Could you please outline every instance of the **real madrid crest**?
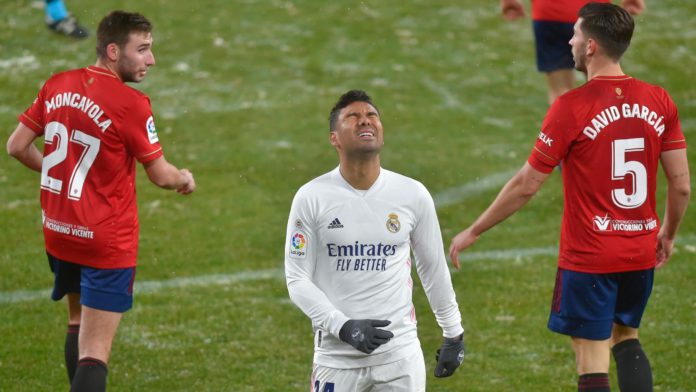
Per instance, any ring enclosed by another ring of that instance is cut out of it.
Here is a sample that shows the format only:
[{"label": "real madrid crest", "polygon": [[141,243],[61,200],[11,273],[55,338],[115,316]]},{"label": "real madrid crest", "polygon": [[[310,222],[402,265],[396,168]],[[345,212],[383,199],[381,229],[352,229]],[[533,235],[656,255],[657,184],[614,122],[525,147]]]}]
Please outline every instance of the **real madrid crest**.
[{"label": "real madrid crest", "polygon": [[394,213],[392,213],[387,216],[389,217],[386,223],[387,230],[393,233],[397,233],[400,229],[401,225],[399,220],[398,219],[398,215]]}]

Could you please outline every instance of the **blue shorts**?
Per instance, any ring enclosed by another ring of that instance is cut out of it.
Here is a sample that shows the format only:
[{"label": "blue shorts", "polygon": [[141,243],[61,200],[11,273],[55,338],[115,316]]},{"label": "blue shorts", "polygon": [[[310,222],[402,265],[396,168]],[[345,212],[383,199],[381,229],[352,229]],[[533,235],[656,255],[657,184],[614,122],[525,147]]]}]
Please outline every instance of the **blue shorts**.
[{"label": "blue shorts", "polygon": [[575,63],[573,59],[571,47],[569,42],[574,33],[573,29],[574,23],[557,22],[549,21],[533,21],[533,28],[535,39],[537,67],[540,72],[549,72],[564,69],[574,69]]},{"label": "blue shorts", "polygon": [[612,329],[614,323],[634,328],[638,328],[653,287],[654,269],[616,273],[600,274],[585,273],[566,270],[558,268],[548,326],[553,331],[574,337],[595,340],[604,340],[611,337]]},{"label": "blue shorts", "polygon": [[133,307],[133,286],[135,275],[135,267],[119,269],[97,269],[61,260],[47,253],[49,265],[55,277],[51,298],[55,301],[62,299],[67,293],[75,293],[80,294],[80,304],[100,310],[123,313]]}]

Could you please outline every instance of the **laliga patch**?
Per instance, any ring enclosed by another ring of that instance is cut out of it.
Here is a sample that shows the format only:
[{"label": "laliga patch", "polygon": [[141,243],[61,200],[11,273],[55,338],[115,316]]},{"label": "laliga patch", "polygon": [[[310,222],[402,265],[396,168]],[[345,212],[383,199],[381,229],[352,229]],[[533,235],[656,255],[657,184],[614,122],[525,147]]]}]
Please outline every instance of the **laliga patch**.
[{"label": "laliga patch", "polygon": [[148,137],[149,140],[151,144],[157,143],[159,141],[153,118],[151,115],[147,120],[146,123],[146,129]]},{"label": "laliga patch", "polygon": [[295,258],[306,258],[307,239],[304,233],[300,232],[294,232],[291,237],[290,245],[289,250],[289,256]]}]

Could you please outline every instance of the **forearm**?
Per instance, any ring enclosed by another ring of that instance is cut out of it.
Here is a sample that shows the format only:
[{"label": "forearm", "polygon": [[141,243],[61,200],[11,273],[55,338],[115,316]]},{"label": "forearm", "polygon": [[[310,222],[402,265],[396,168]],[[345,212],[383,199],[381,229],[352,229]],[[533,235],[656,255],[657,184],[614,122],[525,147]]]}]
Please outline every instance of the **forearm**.
[{"label": "forearm", "polygon": [[42,168],[42,163],[43,157],[40,151],[31,143],[27,148],[19,151],[8,150],[8,153],[14,158],[27,167],[34,171],[41,172]]},{"label": "forearm", "polygon": [[664,218],[662,224],[662,235],[668,239],[673,240],[686,210],[690,197],[691,189],[691,185],[688,161],[685,149],[678,149],[661,153],[661,162],[667,178],[667,194],[665,212]]},{"label": "forearm", "polygon": [[194,186],[193,179],[189,171],[185,169],[179,170],[178,168],[166,161],[166,159],[162,156],[150,162],[145,163],[144,165],[147,175],[151,182],[160,187],[166,189],[175,189],[180,190],[185,188],[189,185]]},{"label": "forearm", "polygon": [[516,175],[504,186],[494,201],[479,217],[472,225],[472,231],[474,235],[479,236],[494,226],[503,221],[520,209],[535,195],[537,189],[526,187],[521,176]]},{"label": "forearm", "polygon": [[24,165],[33,170],[39,172],[42,170],[42,163],[43,157],[41,152],[34,146],[33,142],[37,138],[37,134],[31,129],[20,122],[8,139],[6,147],[8,154],[16,159]]},{"label": "forearm", "polygon": [[671,240],[675,238],[677,231],[686,211],[690,198],[690,188],[679,189],[669,186],[668,188],[664,219],[662,224],[664,233],[667,238]]},{"label": "forearm", "polygon": [[311,281],[304,279],[287,278],[287,284],[289,295],[292,301],[301,310],[312,320],[314,324],[328,331],[338,338],[340,329],[349,318],[340,311],[334,307],[324,293]]},{"label": "forearm", "polygon": [[178,189],[186,185],[188,180],[184,173],[173,165],[167,162],[166,164],[166,168],[157,178],[156,183],[154,179],[153,182],[158,186],[165,189]]}]

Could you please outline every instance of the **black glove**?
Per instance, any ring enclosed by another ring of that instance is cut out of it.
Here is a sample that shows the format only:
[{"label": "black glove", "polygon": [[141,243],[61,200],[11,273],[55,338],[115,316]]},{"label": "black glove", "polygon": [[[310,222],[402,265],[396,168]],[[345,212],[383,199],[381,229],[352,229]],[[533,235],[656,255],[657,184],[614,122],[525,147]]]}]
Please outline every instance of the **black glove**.
[{"label": "black glove", "polygon": [[436,359],[437,363],[434,374],[437,378],[447,377],[451,376],[460,365],[464,359],[465,348],[463,340],[463,334],[454,338],[445,338],[441,347],[437,351]]},{"label": "black glove", "polygon": [[342,327],[339,333],[339,338],[362,352],[369,354],[381,345],[386,343],[394,336],[392,332],[376,328],[375,327],[387,327],[391,322],[387,320],[380,320],[364,319],[362,320],[348,320]]}]

